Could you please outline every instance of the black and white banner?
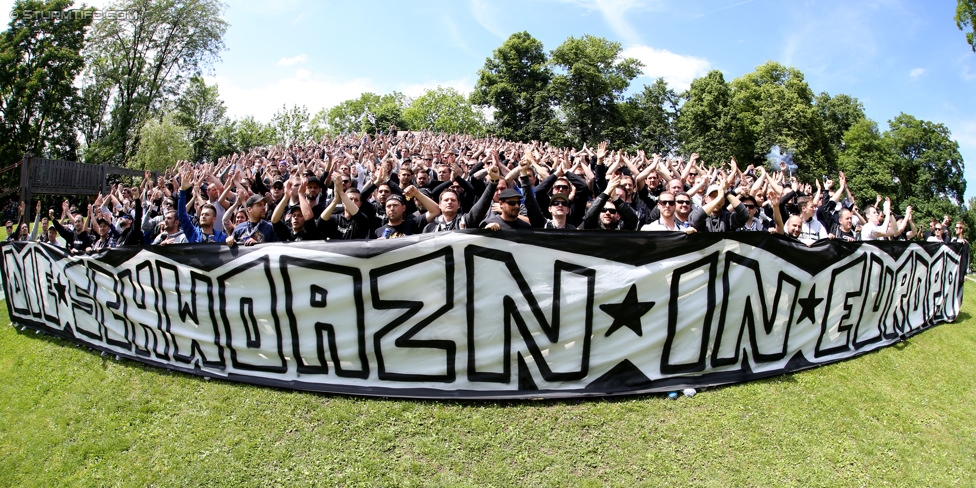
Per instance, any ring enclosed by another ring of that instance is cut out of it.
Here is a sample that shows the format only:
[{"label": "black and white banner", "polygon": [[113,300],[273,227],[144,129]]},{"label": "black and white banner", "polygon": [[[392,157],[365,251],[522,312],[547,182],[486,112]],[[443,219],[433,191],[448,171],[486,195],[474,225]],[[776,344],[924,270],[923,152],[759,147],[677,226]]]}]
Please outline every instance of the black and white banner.
[{"label": "black and white banner", "polygon": [[0,248],[7,305],[12,322],[73,339],[103,351],[142,362],[211,377],[304,390],[401,397],[522,398],[628,394],[740,382],[829,363],[887,346],[937,323],[954,320],[960,307],[969,249],[953,245],[896,242],[862,243],[820,242],[812,248],[759,232],[686,236],[654,233],[520,232],[462,231],[371,242],[313,242],[228,248],[209,244],[112,250],[96,257],[75,258],[43,243],[9,243]]}]

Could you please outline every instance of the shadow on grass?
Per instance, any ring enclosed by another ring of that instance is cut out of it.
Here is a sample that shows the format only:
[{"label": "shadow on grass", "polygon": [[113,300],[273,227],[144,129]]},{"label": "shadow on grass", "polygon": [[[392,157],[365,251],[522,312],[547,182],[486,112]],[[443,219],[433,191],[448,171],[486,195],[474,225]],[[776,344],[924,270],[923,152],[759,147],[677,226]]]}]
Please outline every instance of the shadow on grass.
[{"label": "shadow on grass", "polygon": [[[113,361],[118,365],[153,374],[179,375],[188,379],[203,381],[214,381],[243,388],[265,388],[295,394],[308,394],[325,399],[349,399],[384,402],[408,402],[426,405],[444,405],[464,408],[497,409],[517,408],[528,405],[537,406],[570,406],[598,402],[616,404],[640,400],[658,399],[664,402],[670,401],[666,392],[616,394],[611,396],[591,396],[568,398],[521,398],[484,400],[457,398],[425,399],[358,395],[306,390],[233,381],[145,363],[129,358],[118,358],[114,353],[101,351],[74,340],[27,327],[15,326],[17,334],[48,342],[62,347],[86,349],[88,353],[101,355],[101,365],[104,370]],[[939,326],[964,324],[973,318],[969,312],[960,312],[955,321],[928,327],[887,347],[858,354],[839,360],[820,364],[811,369],[832,365],[852,360],[890,348],[901,351],[913,345],[912,339],[917,334]],[[747,382],[772,385],[797,383],[795,375],[805,373],[805,369],[751,380]],[[716,390],[739,386],[746,382],[739,382],[696,388],[697,392]],[[677,389],[680,398],[681,390]]]}]

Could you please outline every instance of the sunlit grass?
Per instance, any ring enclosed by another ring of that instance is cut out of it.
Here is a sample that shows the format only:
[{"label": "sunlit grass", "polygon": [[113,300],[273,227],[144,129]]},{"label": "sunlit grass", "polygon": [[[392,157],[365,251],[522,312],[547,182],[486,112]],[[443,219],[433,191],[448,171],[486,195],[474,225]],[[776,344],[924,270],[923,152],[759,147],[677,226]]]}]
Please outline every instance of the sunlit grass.
[{"label": "sunlit grass", "polygon": [[443,402],[370,399],[295,392],[204,379],[100,355],[69,342],[7,326],[5,311],[0,316],[0,486],[122,485],[127,486],[242,485],[497,485],[577,485],[848,486],[972,486],[976,481],[976,301],[976,287],[967,282],[963,312],[956,323],[940,325],[901,344],[854,359],[792,375],[704,391],[694,397],[671,401],[660,395],[606,400],[509,402]]}]

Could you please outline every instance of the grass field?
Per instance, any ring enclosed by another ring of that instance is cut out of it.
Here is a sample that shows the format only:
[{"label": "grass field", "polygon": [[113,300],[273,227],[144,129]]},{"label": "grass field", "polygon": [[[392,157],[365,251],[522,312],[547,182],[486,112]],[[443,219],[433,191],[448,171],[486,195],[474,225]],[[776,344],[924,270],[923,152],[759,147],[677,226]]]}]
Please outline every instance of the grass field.
[{"label": "grass field", "polygon": [[696,397],[670,401],[659,395],[606,400],[477,403],[387,400],[310,394],[203,379],[103,356],[62,340],[7,326],[6,306],[0,316],[0,486],[16,486],[361,485],[576,486],[629,485],[782,486],[974,486],[976,476],[976,287],[967,282],[963,312],[956,323],[941,325],[897,345],[841,363],[762,381],[702,391]]}]

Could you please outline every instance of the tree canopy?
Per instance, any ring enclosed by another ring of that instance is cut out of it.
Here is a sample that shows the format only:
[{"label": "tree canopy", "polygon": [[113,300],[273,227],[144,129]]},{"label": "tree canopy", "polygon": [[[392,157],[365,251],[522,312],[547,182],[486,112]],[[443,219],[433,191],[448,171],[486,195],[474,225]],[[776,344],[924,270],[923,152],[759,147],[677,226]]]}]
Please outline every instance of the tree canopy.
[{"label": "tree canopy", "polygon": [[542,140],[547,133],[547,129],[552,130],[555,122],[550,85],[553,75],[542,43],[525,31],[511,35],[486,61],[484,67],[478,74],[479,78],[471,97],[472,104],[494,107],[493,128],[498,135],[507,139],[521,141]]}]

